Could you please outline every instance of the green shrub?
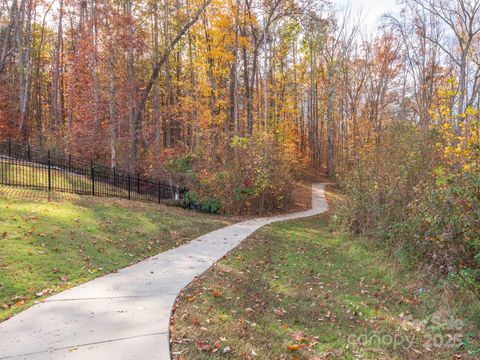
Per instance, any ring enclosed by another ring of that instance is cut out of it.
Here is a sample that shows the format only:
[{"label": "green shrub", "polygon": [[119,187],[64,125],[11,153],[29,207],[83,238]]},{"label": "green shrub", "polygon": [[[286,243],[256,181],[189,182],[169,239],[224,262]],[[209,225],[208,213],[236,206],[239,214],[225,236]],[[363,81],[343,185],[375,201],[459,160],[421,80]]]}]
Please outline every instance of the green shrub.
[{"label": "green shrub", "polygon": [[217,214],[221,211],[221,206],[220,201],[214,198],[209,197],[204,201],[201,204],[201,211],[205,213]]},{"label": "green shrub", "polygon": [[184,206],[189,209],[205,213],[216,214],[220,213],[221,208],[221,204],[219,200],[211,197],[209,197],[203,200],[199,199],[198,194],[190,191],[184,194],[183,201]]}]

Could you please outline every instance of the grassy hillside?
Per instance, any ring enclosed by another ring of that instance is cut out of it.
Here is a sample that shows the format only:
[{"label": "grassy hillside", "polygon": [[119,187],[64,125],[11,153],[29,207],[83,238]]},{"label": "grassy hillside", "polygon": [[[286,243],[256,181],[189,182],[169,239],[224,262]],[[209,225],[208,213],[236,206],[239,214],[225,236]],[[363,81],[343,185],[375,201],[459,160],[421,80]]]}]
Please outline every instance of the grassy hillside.
[{"label": "grassy hillside", "polygon": [[202,234],[225,225],[225,219],[198,214],[177,208],[122,200],[102,199],[85,196],[54,194],[49,199],[46,192],[36,191],[26,191],[13,188],[0,186],[0,321],[50,294],[72,286],[179,245]]},{"label": "grassy hillside", "polygon": [[[48,169],[46,165],[31,163],[24,161],[20,161],[17,163],[10,163],[6,161],[2,161],[0,170],[0,179],[3,184],[13,184],[19,186],[34,186],[38,188],[48,188]],[[51,171],[51,188],[60,187],[83,190],[85,192],[91,191],[91,180],[86,170],[84,176],[68,172],[52,166]]]},{"label": "grassy hillside", "polygon": [[188,287],[180,297],[171,330],[175,359],[209,359],[226,355],[236,359],[430,359],[475,358],[478,354],[478,325],[475,321],[475,314],[480,314],[480,306],[474,302],[455,302],[453,297],[445,294],[447,287],[424,278],[414,270],[399,266],[387,252],[365,239],[348,237],[337,230],[328,215],[274,224],[262,229],[244,242],[226,258]]}]

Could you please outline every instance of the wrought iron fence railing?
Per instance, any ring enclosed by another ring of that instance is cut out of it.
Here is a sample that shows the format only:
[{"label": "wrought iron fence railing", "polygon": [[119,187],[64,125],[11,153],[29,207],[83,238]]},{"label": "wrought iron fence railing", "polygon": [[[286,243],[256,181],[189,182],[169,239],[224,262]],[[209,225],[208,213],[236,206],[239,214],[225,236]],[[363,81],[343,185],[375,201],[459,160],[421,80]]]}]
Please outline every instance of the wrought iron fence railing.
[{"label": "wrought iron fence railing", "polygon": [[84,195],[121,198],[132,200],[155,202],[161,202],[165,200],[180,200],[189,189],[170,184],[165,181],[149,179],[137,174],[122,173],[93,162],[86,162],[75,157],[58,154],[52,151],[10,141],[2,141],[0,145],[0,184],[9,186],[22,187],[33,189],[63,192]]}]

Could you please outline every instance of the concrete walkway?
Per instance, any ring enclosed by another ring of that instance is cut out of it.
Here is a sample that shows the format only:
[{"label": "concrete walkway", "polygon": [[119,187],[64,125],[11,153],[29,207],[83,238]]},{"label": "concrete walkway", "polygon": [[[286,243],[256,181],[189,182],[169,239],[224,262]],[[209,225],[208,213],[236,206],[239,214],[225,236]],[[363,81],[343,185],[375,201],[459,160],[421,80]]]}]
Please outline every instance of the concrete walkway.
[{"label": "concrete walkway", "polygon": [[260,227],[278,221],[294,219],[316,215],[326,211],[328,206],[324,194],[324,184],[312,185],[312,210],[246,221],[211,232],[177,248],[165,252],[134,265],[55,295],[0,324],[0,359],[83,359],[148,360],[155,359],[166,360],[170,359],[168,334],[170,313],[178,293],[198,275],[204,272],[214,263]]}]

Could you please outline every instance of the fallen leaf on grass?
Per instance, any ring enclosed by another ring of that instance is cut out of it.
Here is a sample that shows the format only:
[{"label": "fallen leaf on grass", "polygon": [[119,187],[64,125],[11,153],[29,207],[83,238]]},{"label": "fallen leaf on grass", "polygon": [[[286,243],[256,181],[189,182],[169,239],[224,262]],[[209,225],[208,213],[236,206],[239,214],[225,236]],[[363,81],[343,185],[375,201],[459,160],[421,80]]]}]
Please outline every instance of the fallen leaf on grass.
[{"label": "fallen leaf on grass", "polygon": [[19,300],[21,301],[17,301],[12,307],[12,308],[16,308],[21,306],[24,305],[25,301],[23,300]]},{"label": "fallen leaf on grass", "polygon": [[408,304],[411,305],[413,305],[417,303],[417,299],[415,298],[411,298],[403,297],[402,300]]},{"label": "fallen leaf on grass", "polygon": [[53,290],[49,288],[45,289],[41,291],[36,293],[35,295],[38,297],[40,297],[51,293],[52,291],[53,293]]},{"label": "fallen leaf on grass", "polygon": [[221,343],[220,341],[216,341],[213,346],[212,353],[212,354],[215,353],[221,349]]},{"label": "fallen leaf on grass", "polygon": [[296,351],[301,349],[305,346],[301,344],[288,344],[287,349],[291,351]]},{"label": "fallen leaf on grass", "polygon": [[197,343],[197,346],[200,351],[209,351],[211,350],[211,346],[206,342],[201,342]]}]

